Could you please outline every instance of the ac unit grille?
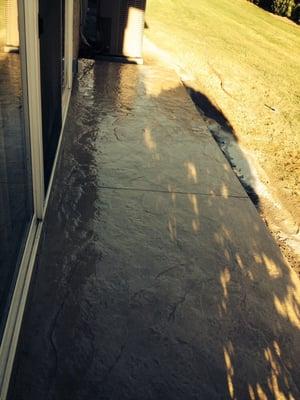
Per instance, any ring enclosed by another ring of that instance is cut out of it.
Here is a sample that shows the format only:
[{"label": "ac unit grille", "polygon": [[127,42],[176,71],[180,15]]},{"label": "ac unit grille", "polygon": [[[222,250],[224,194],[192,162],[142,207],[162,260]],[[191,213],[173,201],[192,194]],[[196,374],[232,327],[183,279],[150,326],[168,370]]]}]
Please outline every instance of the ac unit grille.
[{"label": "ac unit grille", "polygon": [[[103,38],[101,39],[106,43],[110,34],[109,44],[105,45],[103,51],[111,55],[137,58],[141,58],[142,54],[142,41],[144,26],[144,15],[146,3],[146,0],[101,0],[98,15]],[[108,24],[108,19],[110,19],[110,24]]]},{"label": "ac unit grille", "polygon": [[120,25],[123,29],[125,27],[128,16],[128,11],[130,8],[131,7],[143,10],[145,10],[145,6],[146,0],[121,0],[120,20]]},{"label": "ac unit grille", "polygon": [[[121,54],[124,50],[124,41],[125,39],[124,34],[127,27],[130,9],[132,8],[143,11],[138,15],[140,16],[133,19],[135,20],[131,22],[130,30],[136,32],[135,36],[136,40],[140,40],[137,38],[142,38],[143,31],[144,27],[144,13],[146,4],[146,0],[121,0],[120,8],[119,21],[119,28],[120,26],[118,41],[118,52]],[[124,55],[129,55],[128,53]],[[138,51],[139,52],[142,50]]]},{"label": "ac unit grille", "polygon": [[[0,24],[1,28],[4,27],[6,27],[6,19],[5,6],[5,2],[0,1]],[[0,47],[4,45],[5,43],[5,29],[0,29]]]}]

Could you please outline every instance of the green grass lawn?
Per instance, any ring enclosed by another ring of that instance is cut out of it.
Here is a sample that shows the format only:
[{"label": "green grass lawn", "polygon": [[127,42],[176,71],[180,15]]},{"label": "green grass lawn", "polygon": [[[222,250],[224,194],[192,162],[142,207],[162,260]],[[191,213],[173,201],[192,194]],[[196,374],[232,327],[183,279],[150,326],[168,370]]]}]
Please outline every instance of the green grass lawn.
[{"label": "green grass lawn", "polygon": [[256,154],[257,160],[270,177],[271,184],[277,188],[281,198],[286,201],[288,207],[293,214],[300,216],[300,37],[300,28],[289,20],[272,15],[244,0],[148,0],[146,20],[149,27],[146,31],[146,36],[158,46],[172,55],[176,63],[194,76],[197,83],[197,89],[206,95],[223,113],[232,125],[239,140]]}]

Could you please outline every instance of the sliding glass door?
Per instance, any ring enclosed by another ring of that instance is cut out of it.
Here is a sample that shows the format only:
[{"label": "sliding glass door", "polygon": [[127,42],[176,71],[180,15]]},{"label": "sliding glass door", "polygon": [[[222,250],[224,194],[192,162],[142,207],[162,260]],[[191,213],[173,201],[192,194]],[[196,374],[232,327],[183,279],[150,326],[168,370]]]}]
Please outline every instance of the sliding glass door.
[{"label": "sliding glass door", "polygon": [[18,11],[17,0],[0,0],[0,340],[2,336],[24,248],[30,226],[34,215],[30,141],[28,126],[26,121],[28,117],[25,105],[27,101],[26,96],[25,82],[20,53],[18,21]]},{"label": "sliding glass door", "polygon": [[41,67],[42,111],[43,135],[44,161],[44,169],[45,189],[47,190],[55,157],[57,147],[62,124],[62,0],[39,0],[40,36],[40,63]]},{"label": "sliding glass door", "polygon": [[5,398],[7,391],[31,277],[47,201],[63,123],[70,95],[72,72],[72,30],[73,0],[0,0],[0,399]]},{"label": "sliding glass door", "polygon": [[70,53],[69,48],[71,39],[70,34],[70,17],[72,17],[72,11],[70,8],[71,0],[39,0],[40,36],[40,50],[42,102],[43,139],[44,153],[44,168],[45,190],[47,190],[53,166],[62,126],[62,120],[68,104],[68,95],[70,88],[71,71],[70,68]]},{"label": "sliding glass door", "polygon": [[73,4],[72,0],[0,0],[0,344],[18,282],[20,267],[26,254],[30,258],[29,231],[34,238],[39,221],[43,219],[47,191],[53,169],[62,127],[63,117],[66,112],[70,92],[72,72],[72,22]]}]

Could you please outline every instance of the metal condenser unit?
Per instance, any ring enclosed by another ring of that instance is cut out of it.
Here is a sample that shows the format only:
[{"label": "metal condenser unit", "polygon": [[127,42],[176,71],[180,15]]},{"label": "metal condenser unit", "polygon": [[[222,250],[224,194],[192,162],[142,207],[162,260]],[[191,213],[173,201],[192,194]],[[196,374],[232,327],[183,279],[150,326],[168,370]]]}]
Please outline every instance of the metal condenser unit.
[{"label": "metal condenser unit", "polygon": [[99,0],[98,5],[98,30],[102,49],[102,53],[112,56],[124,57],[128,59],[133,59],[137,61],[142,60],[142,45],[145,20],[144,16],[145,14],[146,0]]}]

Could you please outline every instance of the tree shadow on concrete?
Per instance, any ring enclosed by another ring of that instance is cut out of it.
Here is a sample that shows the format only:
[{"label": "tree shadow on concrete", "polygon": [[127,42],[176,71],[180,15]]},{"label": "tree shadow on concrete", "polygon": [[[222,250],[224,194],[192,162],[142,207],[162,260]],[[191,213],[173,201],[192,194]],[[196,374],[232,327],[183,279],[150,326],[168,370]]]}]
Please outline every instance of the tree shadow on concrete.
[{"label": "tree shadow on concrete", "polygon": [[300,356],[300,284],[296,275],[285,263],[276,245],[240,186],[177,78],[170,72],[154,66],[139,66],[88,62],[84,66],[75,85],[64,135],[63,146],[32,285],[8,399],[151,399],[155,400],[226,399],[299,399],[300,372],[298,367]]}]

